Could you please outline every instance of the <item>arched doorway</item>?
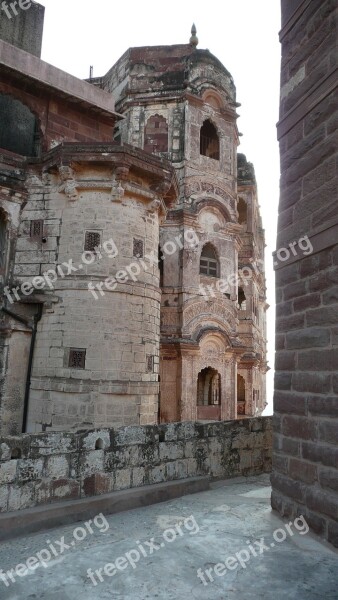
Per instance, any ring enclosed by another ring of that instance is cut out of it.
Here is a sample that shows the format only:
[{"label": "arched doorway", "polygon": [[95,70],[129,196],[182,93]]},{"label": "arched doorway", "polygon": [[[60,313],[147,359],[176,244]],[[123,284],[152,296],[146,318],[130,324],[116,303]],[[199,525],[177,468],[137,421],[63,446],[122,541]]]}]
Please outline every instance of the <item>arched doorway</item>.
[{"label": "arched doorway", "polygon": [[241,198],[240,198],[238,202],[237,211],[238,209],[238,223],[242,225],[247,225],[247,205],[245,201]]},{"label": "arched doorway", "polygon": [[38,156],[40,151],[40,137],[37,120],[35,116],[28,107],[16,99],[4,94],[0,94],[0,148],[18,154],[25,156]]},{"label": "arched doorway", "polygon": [[220,420],[221,414],[221,377],[217,370],[210,367],[207,367],[200,371],[198,375],[197,394],[197,420]]}]

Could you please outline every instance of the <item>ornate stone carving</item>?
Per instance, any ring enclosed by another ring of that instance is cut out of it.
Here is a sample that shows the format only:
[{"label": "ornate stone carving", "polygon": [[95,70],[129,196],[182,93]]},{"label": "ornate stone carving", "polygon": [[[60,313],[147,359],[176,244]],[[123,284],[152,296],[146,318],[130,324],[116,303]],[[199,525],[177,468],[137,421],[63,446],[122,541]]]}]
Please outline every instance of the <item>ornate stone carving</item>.
[{"label": "ornate stone carving", "polygon": [[188,306],[183,313],[183,324],[184,330],[191,331],[192,327],[192,323],[197,317],[202,317],[205,321],[207,317],[216,317],[232,329],[234,325],[234,316],[233,311],[231,311],[220,303],[216,302],[210,303],[206,301],[197,302]]},{"label": "ornate stone carving", "polygon": [[71,180],[75,180],[74,172],[72,168],[68,166],[60,166],[58,170],[61,181],[66,182],[64,181]]},{"label": "ornate stone carving", "polygon": [[169,191],[172,186],[172,181],[167,179],[158,183],[154,183],[156,184],[151,185],[151,189],[157,194],[162,197],[164,197]]},{"label": "ornate stone carving", "polygon": [[176,310],[173,312],[166,311],[162,309],[161,312],[161,326],[165,327],[166,326],[175,326],[175,327],[179,326],[179,316]]},{"label": "ornate stone carving", "polygon": [[117,166],[115,170],[115,176],[117,180],[123,181],[127,181],[129,176],[129,167],[127,166]]},{"label": "ornate stone carving", "polygon": [[159,198],[155,198],[150,204],[149,206],[149,210],[152,212],[157,212],[161,206],[161,201]]},{"label": "ornate stone carving", "polygon": [[64,186],[64,192],[68,197],[71,200],[76,200],[78,197],[78,193],[76,187],[76,183],[77,182],[69,180],[71,181],[67,181]]},{"label": "ornate stone carving", "polygon": [[76,180],[74,172],[69,166],[61,166],[59,169],[60,178],[63,182],[59,188],[59,191],[65,193],[70,200],[77,200],[79,190],[95,191],[106,190],[111,194],[112,201],[119,200],[124,194],[124,190],[119,181],[113,180],[100,181],[96,180]]},{"label": "ornate stone carving", "polygon": [[65,193],[70,200],[76,200],[78,196],[77,192],[75,179],[74,172],[72,168],[68,166],[60,166],[58,170],[60,178],[63,183],[59,186],[59,192]]},{"label": "ornate stone carving", "polygon": [[119,182],[116,182],[116,185],[112,187],[111,193],[112,199],[112,201],[115,201],[121,199],[124,195],[125,192],[123,188]]}]

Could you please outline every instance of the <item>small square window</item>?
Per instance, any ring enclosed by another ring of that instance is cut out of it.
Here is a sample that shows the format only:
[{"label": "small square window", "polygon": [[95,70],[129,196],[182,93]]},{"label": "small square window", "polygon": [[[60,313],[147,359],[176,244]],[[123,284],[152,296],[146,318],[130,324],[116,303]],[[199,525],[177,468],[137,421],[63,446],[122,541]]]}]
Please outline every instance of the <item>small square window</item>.
[{"label": "small square window", "polygon": [[144,254],[144,244],[143,240],[134,238],[133,243],[133,256],[137,258],[143,258]]},{"label": "small square window", "polygon": [[85,234],[85,238],[84,251],[93,252],[96,248],[100,247],[101,241],[101,236],[100,232],[94,231],[87,231]]},{"label": "small square window", "polygon": [[30,237],[34,239],[42,239],[43,235],[43,229],[44,221],[42,220],[32,220],[30,224]]},{"label": "small square window", "polygon": [[84,349],[70,349],[69,358],[69,367],[75,369],[85,369],[86,350]]}]

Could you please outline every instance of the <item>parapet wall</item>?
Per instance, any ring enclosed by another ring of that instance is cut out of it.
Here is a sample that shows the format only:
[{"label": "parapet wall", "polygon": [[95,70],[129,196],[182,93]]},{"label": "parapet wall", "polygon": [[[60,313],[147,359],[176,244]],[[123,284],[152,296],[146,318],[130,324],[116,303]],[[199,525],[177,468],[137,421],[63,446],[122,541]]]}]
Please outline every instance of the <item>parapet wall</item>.
[{"label": "parapet wall", "polygon": [[242,475],[246,476],[270,472],[272,449],[272,417],[261,417],[235,421],[203,423],[187,422],[162,425],[127,427],[116,429],[100,429],[75,433],[26,434],[16,437],[0,438],[0,512],[13,511],[67,499],[77,499],[119,490],[202,475],[208,475],[212,478],[228,478]]}]

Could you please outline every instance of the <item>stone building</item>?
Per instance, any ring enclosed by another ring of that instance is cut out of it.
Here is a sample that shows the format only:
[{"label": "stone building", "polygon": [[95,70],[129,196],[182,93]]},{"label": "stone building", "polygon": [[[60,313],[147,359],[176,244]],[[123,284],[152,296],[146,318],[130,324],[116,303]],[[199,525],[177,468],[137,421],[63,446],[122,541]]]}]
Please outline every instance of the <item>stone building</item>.
[{"label": "stone building", "polygon": [[[337,81],[336,58],[337,24],[337,2],[329,0],[282,0],[282,28],[280,34],[282,48],[282,65],[280,119],[278,126],[281,160],[281,190],[279,212],[277,249],[284,249],[276,253],[276,297],[277,301],[274,442],[272,506],[289,519],[301,513],[313,529],[338,547],[338,267],[337,152]],[[308,244],[303,243],[304,236],[308,237]]]},{"label": "stone building", "polygon": [[[236,92],[229,72],[207,51],[197,50],[194,34],[189,45],[129,50],[103,79],[85,83],[40,60],[43,15],[29,12],[16,16],[23,21],[19,34],[0,42],[0,224],[1,282],[3,293],[0,352],[0,432],[6,435],[29,431],[51,431],[196,419],[222,419],[261,414],[265,403],[265,319],[264,236],[260,221],[254,170],[242,154],[237,162]],[[33,21],[35,29],[34,48],[29,53],[29,32]]]},{"label": "stone building", "polygon": [[[190,43],[182,45],[130,48],[105,76],[92,80],[93,84],[113,94],[118,112],[125,117],[115,128],[115,139],[169,160],[175,168],[179,184],[179,200],[170,210],[160,229],[161,311],[160,384],[160,421],[208,419],[236,419],[237,415],[260,415],[265,406],[266,340],[266,304],[264,268],[264,234],[260,218],[254,170],[243,155],[237,155],[238,140],[236,91],[233,78],[223,65],[207,50],[199,50],[194,26]],[[186,243],[190,233],[198,242],[195,247]],[[237,270],[245,276],[237,285]]]}]

